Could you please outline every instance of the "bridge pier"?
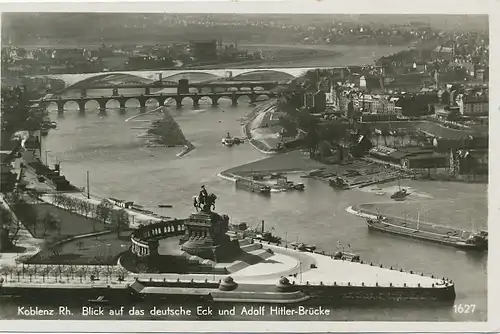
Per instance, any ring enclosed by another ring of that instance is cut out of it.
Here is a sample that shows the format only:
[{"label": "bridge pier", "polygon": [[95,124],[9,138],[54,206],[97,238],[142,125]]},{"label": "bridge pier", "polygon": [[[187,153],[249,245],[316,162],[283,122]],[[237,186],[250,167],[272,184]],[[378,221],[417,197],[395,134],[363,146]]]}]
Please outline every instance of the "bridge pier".
[{"label": "bridge pier", "polygon": [[178,109],[182,108],[182,97],[177,97],[175,98],[176,104],[176,108]]},{"label": "bridge pier", "polygon": [[141,95],[141,96],[138,100],[140,104],[140,113],[145,113],[146,111],[146,106],[147,98],[144,97],[144,95]]},{"label": "bridge pier", "polygon": [[79,108],[79,112],[81,115],[85,114],[86,110],[85,108],[86,104],[86,101],[84,100],[82,100],[78,102]]},{"label": "bridge pier", "polygon": [[250,103],[252,104],[256,102],[258,97],[258,95],[254,93],[255,94],[251,94],[250,97]]},{"label": "bridge pier", "polygon": [[192,97],[193,101],[193,107],[195,108],[199,107],[199,102],[201,98],[197,96],[197,93],[196,96]]},{"label": "bridge pier", "polygon": [[162,92],[159,97],[156,98],[158,102],[160,107],[165,105],[165,103],[167,99],[167,97],[164,97]]},{"label": "bridge pier", "polygon": [[99,114],[101,115],[105,115],[106,113],[106,104],[108,100],[100,99],[97,101],[99,104]]},{"label": "bridge pier", "polygon": [[232,106],[235,107],[238,105],[238,99],[239,95],[238,97],[234,91],[232,94],[231,101],[232,99]]},{"label": "bridge pier", "polygon": [[212,107],[217,107],[218,105],[218,101],[219,97],[215,96],[210,96],[210,97],[212,101]]},{"label": "bridge pier", "polygon": [[122,98],[122,99],[117,100],[119,101],[120,109],[120,113],[122,113],[122,114],[126,112],[126,100]]},{"label": "bridge pier", "polygon": [[58,101],[57,104],[58,111],[58,115],[63,115],[64,113],[64,109],[65,101]]}]

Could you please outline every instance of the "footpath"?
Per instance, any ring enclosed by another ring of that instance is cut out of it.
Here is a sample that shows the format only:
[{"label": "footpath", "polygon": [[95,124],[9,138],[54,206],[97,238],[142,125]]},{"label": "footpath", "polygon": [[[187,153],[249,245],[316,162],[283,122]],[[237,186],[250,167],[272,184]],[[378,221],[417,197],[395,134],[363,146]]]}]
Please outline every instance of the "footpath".
[{"label": "footpath", "polygon": [[24,252],[20,253],[0,253],[0,267],[5,266],[16,266],[16,260],[19,256],[36,255],[40,250],[44,239],[38,239],[33,237],[32,235],[24,226],[19,220],[5,199],[3,194],[0,194],[0,204],[10,211],[13,219],[16,223],[20,224],[20,228],[18,232],[18,237],[15,246],[22,248],[24,248]]}]

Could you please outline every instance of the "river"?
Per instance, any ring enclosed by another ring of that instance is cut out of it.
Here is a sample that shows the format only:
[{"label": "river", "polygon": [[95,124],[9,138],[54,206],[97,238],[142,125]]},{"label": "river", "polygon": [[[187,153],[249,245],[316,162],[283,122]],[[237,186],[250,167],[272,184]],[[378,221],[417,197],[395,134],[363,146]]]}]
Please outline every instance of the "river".
[{"label": "river", "polygon": [[[125,114],[120,114],[113,102],[109,102],[106,116],[99,115],[97,108],[88,110],[85,116],[79,116],[76,106],[57,119],[56,109],[50,110],[59,127],[51,131],[42,144],[48,155],[50,165],[61,160],[61,172],[80,188],[86,186],[86,171],[90,171],[90,191],[93,195],[131,200],[159,213],[174,217],[185,217],[191,213],[192,198],[203,184],[218,196],[216,211],[230,215],[232,222],[245,222],[254,227],[263,219],[269,228],[274,227],[277,235],[315,245],[320,249],[331,253],[337,250],[337,242],[348,245],[366,261],[449,277],[456,285],[456,305],[476,304],[473,314],[457,314],[451,306],[421,305],[389,308],[335,307],[329,317],[313,317],[309,320],[400,321],[487,321],[487,255],[474,254],[443,246],[368,231],[364,220],[348,213],[345,209],[352,204],[383,202],[388,201],[374,192],[363,190],[353,190],[337,192],[321,181],[305,179],[305,192],[277,193],[268,198],[235,189],[234,184],[216,176],[223,170],[266,157],[247,144],[227,148],[221,144],[221,138],[228,132],[234,135],[240,135],[240,118],[250,111],[250,106],[242,101],[238,107],[230,107],[230,101],[221,99],[219,107],[213,108],[203,103],[198,111],[186,102],[182,109],[168,108],[179,123],[185,135],[197,148],[182,158],[175,157],[180,148],[145,148],[143,139],[136,137],[145,129],[132,129],[148,126],[139,120],[157,118],[157,115],[150,115],[126,122],[127,118],[139,113],[138,105],[131,101]],[[420,212],[420,219],[459,226],[465,229],[471,229],[471,220],[477,228],[487,228],[487,200],[486,185],[448,182],[418,181],[402,181],[402,186],[410,188],[417,196],[398,207],[405,214],[414,217]],[[16,318],[17,307],[0,303],[0,318]],[[222,316],[221,319],[246,321],[247,317]],[[160,203],[172,204],[174,208],[158,209]],[[285,320],[263,316],[251,320]],[[302,317],[291,320],[307,320]]]}]

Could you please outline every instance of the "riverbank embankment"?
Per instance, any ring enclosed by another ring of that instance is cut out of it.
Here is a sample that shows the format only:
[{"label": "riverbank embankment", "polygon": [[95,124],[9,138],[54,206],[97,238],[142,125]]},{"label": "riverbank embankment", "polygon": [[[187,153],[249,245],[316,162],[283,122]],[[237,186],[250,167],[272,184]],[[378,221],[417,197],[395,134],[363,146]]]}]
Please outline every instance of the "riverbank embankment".
[{"label": "riverbank embankment", "polygon": [[179,125],[172,116],[164,105],[147,112],[133,116],[125,120],[126,122],[134,120],[143,116],[154,114],[162,114],[164,118],[152,120],[146,120],[146,122],[150,122],[150,126],[139,128],[147,131],[138,135],[138,137],[147,139],[146,146],[149,147],[182,147],[182,150],[177,155],[177,157],[182,157],[196,148],[184,135]]},{"label": "riverbank embankment", "polygon": [[254,174],[291,173],[296,172],[303,173],[304,177],[316,179],[327,182],[338,177],[342,178],[347,185],[346,189],[365,187],[371,185],[393,181],[401,177],[401,172],[394,168],[376,163],[362,160],[356,160],[340,164],[328,165],[310,158],[308,152],[301,150],[286,152],[226,170],[220,173],[219,176],[227,180],[233,181],[238,177],[249,177]]},{"label": "riverbank embankment", "polygon": [[247,118],[243,123],[242,130],[243,135],[254,149],[264,154],[277,154],[277,140],[279,132],[276,132],[268,127],[264,129],[263,127],[264,123],[264,119],[269,119],[271,114],[276,110],[276,100],[272,99],[256,106]]}]

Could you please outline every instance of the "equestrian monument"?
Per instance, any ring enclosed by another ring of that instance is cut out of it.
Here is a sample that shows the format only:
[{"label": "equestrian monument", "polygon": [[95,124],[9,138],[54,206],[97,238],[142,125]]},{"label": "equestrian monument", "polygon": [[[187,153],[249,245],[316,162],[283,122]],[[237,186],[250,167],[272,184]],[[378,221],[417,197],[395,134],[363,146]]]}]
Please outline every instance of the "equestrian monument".
[{"label": "equestrian monument", "polygon": [[233,255],[240,253],[239,244],[237,240],[231,241],[229,237],[226,233],[229,228],[229,217],[226,215],[219,215],[211,210],[215,210],[215,202],[217,197],[214,193],[208,194],[204,186],[202,186],[199,195],[194,197],[194,205],[196,212],[190,215],[184,222],[185,228],[185,234],[180,238],[181,249],[189,254],[219,262],[229,258]]}]

